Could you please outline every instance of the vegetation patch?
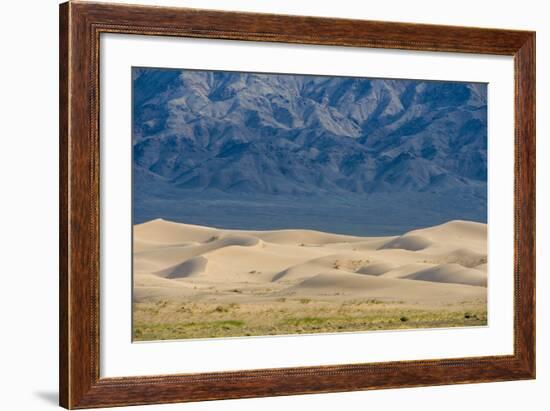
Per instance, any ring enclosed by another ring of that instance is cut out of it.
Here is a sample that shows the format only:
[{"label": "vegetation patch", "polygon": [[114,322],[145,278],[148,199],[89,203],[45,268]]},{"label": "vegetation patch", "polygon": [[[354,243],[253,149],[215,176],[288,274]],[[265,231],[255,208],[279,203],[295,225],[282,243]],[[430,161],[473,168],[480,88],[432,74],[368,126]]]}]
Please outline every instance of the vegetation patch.
[{"label": "vegetation patch", "polygon": [[344,303],[310,300],[306,303],[296,300],[277,298],[265,303],[236,303],[218,304],[197,302],[177,303],[163,302],[160,309],[157,303],[134,303],[134,327],[133,336],[135,341],[144,341],[178,339],[235,337],[269,335],[346,332],[360,332],[380,330],[451,327],[480,326],[487,324],[487,313],[484,303],[466,305],[459,303],[455,306],[423,307],[401,303],[390,303],[377,300],[358,300]]}]

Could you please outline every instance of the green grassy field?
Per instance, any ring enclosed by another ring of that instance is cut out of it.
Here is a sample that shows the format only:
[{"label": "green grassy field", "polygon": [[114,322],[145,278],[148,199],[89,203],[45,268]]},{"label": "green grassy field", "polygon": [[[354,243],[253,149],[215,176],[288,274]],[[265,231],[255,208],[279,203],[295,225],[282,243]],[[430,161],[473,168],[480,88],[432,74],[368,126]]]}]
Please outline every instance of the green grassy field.
[{"label": "green grassy field", "polygon": [[242,303],[215,304],[198,302],[178,303],[163,301],[134,304],[134,340],[139,341],[272,335],[324,333],[403,329],[478,326],[487,325],[486,303],[460,303],[431,307],[399,302],[384,302],[376,300],[355,300],[343,302],[315,301],[306,298],[296,299],[281,299],[260,303]]}]

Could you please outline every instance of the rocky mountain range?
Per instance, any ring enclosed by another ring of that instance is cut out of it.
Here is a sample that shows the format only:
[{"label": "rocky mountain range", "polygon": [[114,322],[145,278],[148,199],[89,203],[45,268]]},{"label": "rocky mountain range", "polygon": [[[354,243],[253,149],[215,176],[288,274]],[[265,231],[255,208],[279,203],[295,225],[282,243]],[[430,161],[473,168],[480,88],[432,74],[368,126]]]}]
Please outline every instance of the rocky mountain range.
[{"label": "rocky mountain range", "polygon": [[220,193],[231,196],[286,196],[290,198],[308,196],[368,196],[373,194],[444,193],[459,202],[472,200],[465,193],[475,192],[476,199],[486,191],[487,171],[487,84],[412,80],[381,79],[141,68],[133,68],[133,147],[134,201],[141,202],[150,197],[160,198],[165,191],[168,197]]}]

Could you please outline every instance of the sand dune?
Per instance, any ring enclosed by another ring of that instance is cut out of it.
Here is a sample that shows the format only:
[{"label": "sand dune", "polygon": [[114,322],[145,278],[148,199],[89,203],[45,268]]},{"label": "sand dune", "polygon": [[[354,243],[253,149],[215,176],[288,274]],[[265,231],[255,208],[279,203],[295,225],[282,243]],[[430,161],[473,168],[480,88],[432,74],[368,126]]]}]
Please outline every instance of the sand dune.
[{"label": "sand dune", "polygon": [[362,255],[359,253],[352,253],[345,254],[339,253],[320,257],[298,264],[292,266],[276,274],[271,280],[274,281],[285,280],[285,281],[311,277],[312,273],[319,272],[329,272],[333,271],[340,272],[356,272],[363,264],[368,263],[369,260],[361,259]]},{"label": "sand dune", "polygon": [[320,245],[335,244],[344,242],[348,243],[353,242],[359,242],[365,239],[362,237],[358,237],[334,234],[320,232],[309,230],[279,230],[275,231],[263,231],[265,232],[250,231],[249,233],[267,242],[279,244],[287,244]]},{"label": "sand dune", "polygon": [[424,301],[440,301],[453,302],[459,299],[473,297],[482,299],[486,292],[480,287],[463,286],[455,284],[444,284],[436,282],[432,282],[396,279],[345,273],[323,273],[316,275],[285,291],[285,293],[312,296],[317,295],[321,296],[332,295],[352,297],[356,298],[363,297],[392,301],[399,300],[410,300],[412,294],[416,299]]},{"label": "sand dune", "polygon": [[134,284],[136,301],[174,300],[197,301],[221,300],[228,301],[266,301],[287,296],[299,297],[304,296],[320,299],[341,300],[352,298],[372,298],[434,304],[443,304],[449,301],[485,300],[486,296],[487,272],[486,241],[486,225],[467,221],[452,221],[438,226],[412,231],[396,237],[362,237],[332,234],[309,230],[284,230],[262,231],[229,230],[175,223],[158,219],[134,226]]},{"label": "sand dune", "polygon": [[481,265],[486,264],[487,260],[486,255],[480,252],[473,251],[469,249],[464,248],[460,248],[443,254],[437,257],[440,261],[444,261],[448,263],[455,263],[465,267],[477,267]]},{"label": "sand dune", "polygon": [[457,220],[429,228],[414,230],[392,240],[382,246],[381,248],[402,249],[413,251],[424,250],[428,248],[449,247],[455,246],[464,250],[465,245],[472,251],[486,254],[486,224],[467,221],[455,221]]},{"label": "sand dune", "polygon": [[463,284],[486,287],[487,283],[487,273],[482,271],[463,267],[458,264],[443,264],[412,273],[401,278],[434,282]]},{"label": "sand dune", "polygon": [[482,271],[487,272],[487,265],[488,267],[487,263],[483,263],[485,264],[482,264],[475,266],[476,269]]},{"label": "sand dune", "polygon": [[161,277],[172,279],[179,278],[184,278],[199,275],[205,271],[208,261],[205,257],[201,256],[197,256],[187,260],[182,263],[153,273]]},{"label": "sand dune", "polygon": [[394,239],[382,245],[379,249],[402,249],[410,251],[415,251],[422,250],[428,247],[434,243],[425,237],[418,235],[405,235]]},{"label": "sand dune", "polygon": [[382,275],[401,266],[395,264],[391,262],[377,262],[375,263],[369,264],[360,268],[357,273],[365,274],[377,276]]},{"label": "sand dune", "polygon": [[433,264],[427,263],[410,263],[412,264],[407,264],[399,266],[380,275],[384,277],[389,278],[404,278],[412,274],[434,266]]},{"label": "sand dune", "polygon": [[175,223],[161,219],[157,219],[145,223],[134,226],[134,240],[156,242],[163,244],[171,244],[192,241],[204,242],[221,231],[215,229],[206,227]]}]

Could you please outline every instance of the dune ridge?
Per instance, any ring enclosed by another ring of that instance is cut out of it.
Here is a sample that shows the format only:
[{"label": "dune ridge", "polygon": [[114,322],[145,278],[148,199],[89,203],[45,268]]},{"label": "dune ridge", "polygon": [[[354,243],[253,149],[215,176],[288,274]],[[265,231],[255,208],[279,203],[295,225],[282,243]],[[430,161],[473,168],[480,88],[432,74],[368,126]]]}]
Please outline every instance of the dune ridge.
[{"label": "dune ridge", "polygon": [[361,237],[294,229],[263,231],[222,229],[178,223],[157,219],[134,226],[134,285],[137,302],[166,298],[174,301],[179,298],[206,301],[210,298],[222,301],[257,301],[273,299],[286,295],[342,300],[359,297],[418,302],[444,302],[471,298],[486,299],[487,271],[486,238],[486,224],[455,220],[437,226],[420,229],[392,237]]}]

